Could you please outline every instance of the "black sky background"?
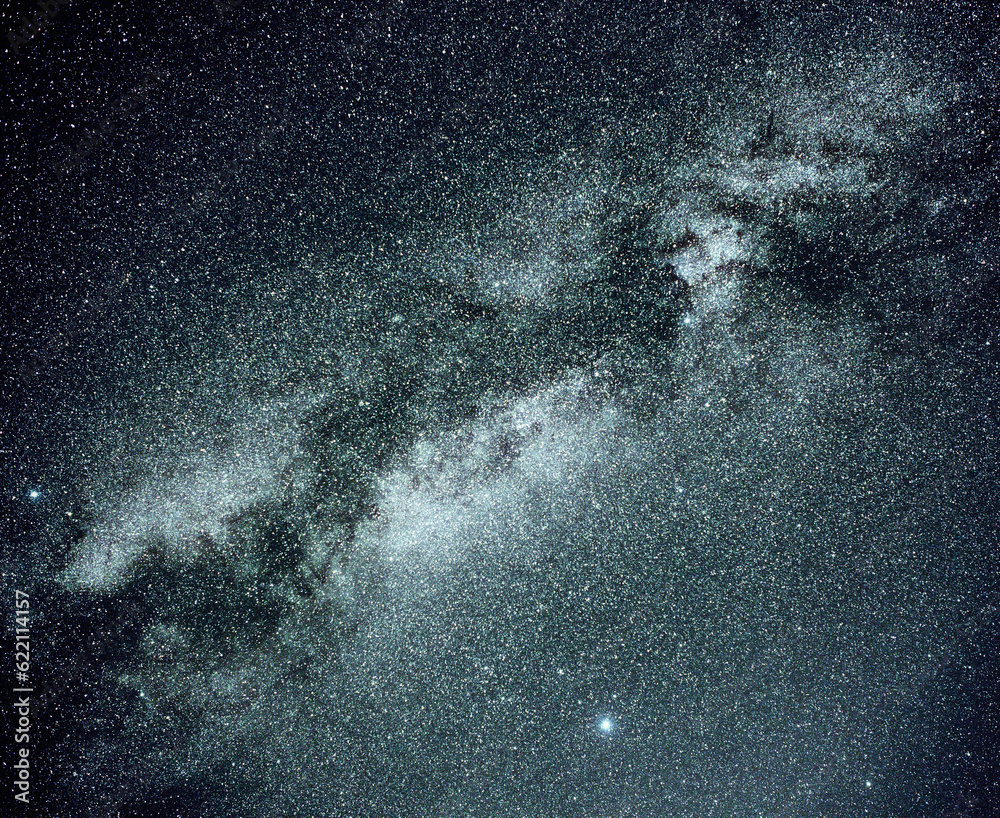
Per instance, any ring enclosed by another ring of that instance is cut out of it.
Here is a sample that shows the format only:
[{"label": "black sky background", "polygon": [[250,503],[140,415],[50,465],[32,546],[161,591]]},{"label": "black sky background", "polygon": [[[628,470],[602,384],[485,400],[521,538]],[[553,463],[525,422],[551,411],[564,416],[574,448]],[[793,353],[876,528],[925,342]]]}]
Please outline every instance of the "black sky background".
[{"label": "black sky background", "polygon": [[[488,191],[496,158],[479,151],[477,133],[505,146],[509,163],[545,154],[561,144],[593,143],[602,131],[665,94],[676,99],[678,121],[703,122],[726,105],[716,80],[758,53],[757,45],[794,37],[821,47],[827,32],[855,31],[862,40],[874,21],[898,30],[906,48],[935,55],[972,90],[955,106],[967,116],[939,157],[927,150],[913,172],[931,186],[940,178],[989,178],[997,162],[997,20],[975,3],[772,4],[716,3],[627,4],[578,2],[551,5],[479,2],[392,5],[305,3],[258,5],[250,0],[240,5],[75,2],[61,7],[45,28],[2,62],[0,261],[3,389],[3,560],[7,576],[41,569],[29,545],[65,523],[51,521],[82,504],[76,486],[89,476],[87,461],[63,457],[86,427],[89,405],[121,390],[123,408],[143,398],[125,395],[112,351],[166,340],[179,360],[211,337],[217,314],[231,307],[220,294],[260,262],[293,268],[315,257],[362,251],[399,232],[454,215],[470,177]],[[978,654],[939,670],[953,694],[937,704],[946,739],[896,764],[899,815],[996,815],[997,619],[977,625]],[[965,300],[957,300],[958,317],[935,342],[960,345],[992,337],[996,363],[995,277]],[[999,184],[938,229],[966,247],[980,234],[996,238]],[[140,802],[120,814],[195,814],[209,782],[195,780],[157,795],[160,813]],[[115,613],[108,609],[52,634],[51,656],[73,654],[80,629],[103,628]],[[439,176],[412,183],[410,163],[443,135],[451,140],[436,159]],[[60,162],[95,129],[100,135],[75,168],[60,175]],[[24,494],[42,475],[50,493],[43,504],[26,504]],[[2,17],[1,40],[31,6],[24,3]],[[48,715],[50,730],[69,730],[73,720],[65,710]],[[55,772],[41,770],[37,793],[60,790]],[[984,414],[997,412],[996,384],[984,386]],[[995,502],[996,485],[979,473],[983,503]],[[40,738],[57,759],[63,738]],[[131,111],[122,101],[141,91]],[[130,630],[123,651],[140,638]],[[995,570],[983,587],[995,589]]]}]

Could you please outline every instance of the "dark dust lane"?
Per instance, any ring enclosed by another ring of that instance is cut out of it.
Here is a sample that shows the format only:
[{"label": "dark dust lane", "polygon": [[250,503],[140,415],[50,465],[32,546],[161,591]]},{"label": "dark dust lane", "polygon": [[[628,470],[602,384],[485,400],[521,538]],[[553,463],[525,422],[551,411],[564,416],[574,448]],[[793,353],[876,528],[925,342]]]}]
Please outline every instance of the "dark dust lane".
[{"label": "dark dust lane", "polygon": [[7,52],[4,347],[10,408],[4,418],[4,588],[30,596],[30,808],[49,816],[989,816],[996,811],[997,547],[997,23],[973,3],[717,4],[331,5],[320,2],[265,10],[250,2],[135,11],[63,4],[36,33]]}]

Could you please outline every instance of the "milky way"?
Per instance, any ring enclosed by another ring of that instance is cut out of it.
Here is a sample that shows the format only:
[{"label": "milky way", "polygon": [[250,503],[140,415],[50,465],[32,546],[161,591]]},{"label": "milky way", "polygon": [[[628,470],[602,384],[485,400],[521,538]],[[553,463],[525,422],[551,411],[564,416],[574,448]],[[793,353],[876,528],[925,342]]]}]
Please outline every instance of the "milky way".
[{"label": "milky way", "polygon": [[[996,210],[996,42],[984,13],[959,3],[931,15],[899,2],[756,12],[740,4],[620,9],[569,3],[515,11],[308,8],[278,13],[231,5],[209,21],[178,11],[186,40],[157,25],[158,70],[126,112],[115,106],[142,73],[125,71],[100,94],[105,120],[62,90],[50,131],[72,135],[77,116],[104,123],[70,170],[53,171],[49,148],[30,143],[36,192],[52,205],[15,222],[36,237],[16,284],[12,335],[24,407],[11,430],[21,458],[6,471],[12,555],[4,586],[32,592],[38,697],[33,794],[42,814],[216,816],[725,816],[988,815],[995,806],[997,457]],[[28,78],[46,56],[139,64],[128,43],[74,51],[57,25],[101,27],[66,10],[17,53],[25,118],[48,99]]]}]

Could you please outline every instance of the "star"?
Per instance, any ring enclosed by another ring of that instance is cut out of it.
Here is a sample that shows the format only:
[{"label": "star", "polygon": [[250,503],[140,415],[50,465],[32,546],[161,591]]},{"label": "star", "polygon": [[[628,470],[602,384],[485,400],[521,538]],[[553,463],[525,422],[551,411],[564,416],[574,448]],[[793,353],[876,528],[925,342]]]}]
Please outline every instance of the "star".
[{"label": "star", "polygon": [[28,495],[29,499],[34,500],[38,499],[40,496],[40,492],[34,489],[29,491]]},{"label": "star", "polygon": [[601,720],[598,726],[601,732],[605,734],[609,734],[613,731],[614,727],[614,723],[611,719],[606,717]]}]

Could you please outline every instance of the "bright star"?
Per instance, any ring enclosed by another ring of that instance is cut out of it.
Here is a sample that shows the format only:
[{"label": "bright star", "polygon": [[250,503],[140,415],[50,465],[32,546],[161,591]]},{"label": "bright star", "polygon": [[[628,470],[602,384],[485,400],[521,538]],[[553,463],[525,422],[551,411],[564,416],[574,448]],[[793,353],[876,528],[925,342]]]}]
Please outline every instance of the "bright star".
[{"label": "bright star", "polygon": [[39,498],[40,494],[41,493],[37,490],[31,490],[28,495],[30,499],[34,500]]},{"label": "bright star", "polygon": [[603,733],[608,734],[612,732],[614,725],[613,721],[609,718],[604,718],[599,724],[599,728]]}]

